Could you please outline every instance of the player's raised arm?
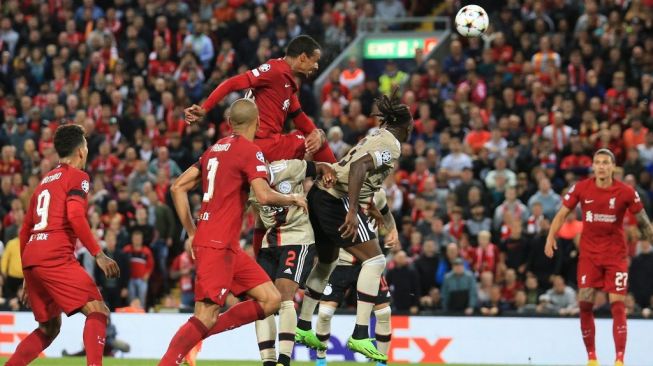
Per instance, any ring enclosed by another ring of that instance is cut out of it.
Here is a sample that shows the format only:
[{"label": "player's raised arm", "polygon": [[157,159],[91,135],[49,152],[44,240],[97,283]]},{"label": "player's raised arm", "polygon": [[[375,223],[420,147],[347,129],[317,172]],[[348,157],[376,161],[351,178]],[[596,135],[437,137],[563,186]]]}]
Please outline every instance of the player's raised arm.
[{"label": "player's raised arm", "polygon": [[223,100],[225,96],[232,92],[243,90],[254,86],[246,72],[232,77],[222,82],[218,86],[208,97],[201,106],[198,105],[194,105],[184,110],[186,122],[190,124],[197,122],[206,115],[206,113],[214,108],[216,104]]},{"label": "player's raised arm", "polygon": [[195,236],[196,226],[193,221],[188,197],[188,192],[194,189],[198,185],[201,180],[201,170],[199,169],[197,163],[187,169],[175,182],[171,187],[171,195],[177,213],[184,228],[190,237]]}]

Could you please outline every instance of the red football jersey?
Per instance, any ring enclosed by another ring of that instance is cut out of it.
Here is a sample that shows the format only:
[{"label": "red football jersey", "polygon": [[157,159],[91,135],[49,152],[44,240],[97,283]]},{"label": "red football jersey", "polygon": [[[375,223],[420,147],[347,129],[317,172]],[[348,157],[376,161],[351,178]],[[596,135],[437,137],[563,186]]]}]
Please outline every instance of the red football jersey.
[{"label": "red football jersey", "polygon": [[246,74],[250,82],[253,87],[252,92],[259,110],[260,122],[261,123],[256,135],[257,138],[265,138],[282,132],[288,113],[294,112],[301,108],[300,104],[296,95],[298,88],[290,67],[282,58],[269,60],[255,69],[249,70]]},{"label": "red football jersey", "polygon": [[60,164],[43,178],[33,193],[25,221],[33,223],[30,233],[30,237],[22,255],[22,263],[24,268],[36,265],[52,265],[74,260],[74,248],[77,238],[67,217],[67,200],[78,200],[87,206],[87,195],[90,189],[89,176],[83,171],[66,164]]},{"label": "red football jersey", "polygon": [[572,211],[577,204],[581,203],[583,228],[581,233],[580,248],[580,257],[587,256],[591,258],[612,258],[621,260],[627,256],[627,248],[623,228],[623,219],[627,210],[634,214],[639,212],[643,207],[639,196],[633,188],[620,181],[614,180],[612,185],[608,188],[597,188],[594,177],[579,182],[570,188],[563,200],[563,204]]},{"label": "red football jersey", "polygon": [[197,230],[194,238],[193,245],[217,248],[239,248],[239,241],[245,205],[249,191],[249,183],[256,178],[262,178],[267,180],[267,169],[264,156],[259,147],[252,142],[239,135],[231,135],[220,140],[205,151],[195,166],[201,170],[203,194]]}]

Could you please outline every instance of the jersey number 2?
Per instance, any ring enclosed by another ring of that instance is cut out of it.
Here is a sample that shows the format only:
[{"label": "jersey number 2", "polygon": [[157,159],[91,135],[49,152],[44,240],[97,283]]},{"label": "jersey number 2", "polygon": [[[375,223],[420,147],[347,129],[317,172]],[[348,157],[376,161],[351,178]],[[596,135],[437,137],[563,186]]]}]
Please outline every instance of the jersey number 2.
[{"label": "jersey number 2", "polygon": [[48,213],[50,201],[50,194],[48,190],[44,190],[38,195],[37,199],[36,214],[40,217],[40,221],[34,225],[34,230],[42,230],[46,228],[48,224]]},{"label": "jersey number 2", "polygon": [[212,198],[214,189],[216,175],[219,163],[217,158],[212,158],[208,160],[207,167],[208,172],[207,175],[208,184],[207,191],[203,195],[203,201],[206,202]]}]

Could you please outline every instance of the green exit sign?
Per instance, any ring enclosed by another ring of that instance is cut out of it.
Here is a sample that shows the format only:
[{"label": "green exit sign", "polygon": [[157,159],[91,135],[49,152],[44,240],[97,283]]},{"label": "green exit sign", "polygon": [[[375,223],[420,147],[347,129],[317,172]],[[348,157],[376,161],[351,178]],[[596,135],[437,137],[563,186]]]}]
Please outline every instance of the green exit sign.
[{"label": "green exit sign", "polygon": [[427,38],[400,38],[378,39],[366,39],[364,45],[364,59],[398,59],[413,58],[415,55],[415,49],[419,48],[423,49],[425,53],[429,52],[437,45],[438,41],[436,37],[431,37]]}]

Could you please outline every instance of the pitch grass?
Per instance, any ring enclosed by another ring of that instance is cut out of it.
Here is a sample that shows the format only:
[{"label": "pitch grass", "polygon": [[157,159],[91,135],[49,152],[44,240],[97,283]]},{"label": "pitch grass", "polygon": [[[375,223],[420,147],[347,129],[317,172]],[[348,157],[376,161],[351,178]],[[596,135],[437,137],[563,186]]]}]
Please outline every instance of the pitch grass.
[{"label": "pitch grass", "polygon": [[[86,365],[85,358],[73,357],[67,358],[57,358],[39,359],[29,365],[38,366],[82,366]],[[104,366],[152,366],[157,365],[157,360],[118,359],[117,359],[104,358]],[[198,361],[197,366],[260,366],[261,362],[239,361]],[[330,362],[328,366],[358,366],[365,365],[372,366],[376,364],[372,363],[342,362]],[[292,362],[292,366],[313,366],[314,362]],[[476,366],[474,365],[450,364],[446,364],[446,366]],[[0,358],[0,364],[4,364],[6,358]],[[437,364],[420,364],[420,366],[428,366]],[[481,365],[484,366],[505,366],[503,365]],[[401,365],[392,363],[388,365]]]}]

